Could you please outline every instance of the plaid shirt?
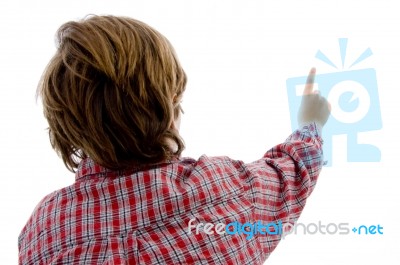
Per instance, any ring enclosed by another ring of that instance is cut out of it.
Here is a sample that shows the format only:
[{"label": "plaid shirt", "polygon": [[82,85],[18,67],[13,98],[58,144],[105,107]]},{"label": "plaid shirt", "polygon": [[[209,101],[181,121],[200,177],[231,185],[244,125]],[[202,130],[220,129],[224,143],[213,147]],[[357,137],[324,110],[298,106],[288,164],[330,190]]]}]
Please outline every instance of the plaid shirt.
[{"label": "plaid shirt", "polygon": [[19,264],[262,264],[279,243],[281,235],[266,235],[258,234],[248,240],[245,234],[209,234],[193,229],[189,234],[188,223],[193,218],[193,224],[206,223],[228,223],[236,221],[241,223],[270,222],[294,223],[298,219],[307,199],[314,187],[322,165],[322,141],[314,123],[292,133],[285,142],[274,147],[265,154],[262,159],[247,164],[227,157],[211,157],[203,156],[198,159],[184,158],[137,171],[111,171],[95,163],[90,159],[81,160],[76,176],[76,182],[72,185],[49,194],[38,205],[19,236]]}]

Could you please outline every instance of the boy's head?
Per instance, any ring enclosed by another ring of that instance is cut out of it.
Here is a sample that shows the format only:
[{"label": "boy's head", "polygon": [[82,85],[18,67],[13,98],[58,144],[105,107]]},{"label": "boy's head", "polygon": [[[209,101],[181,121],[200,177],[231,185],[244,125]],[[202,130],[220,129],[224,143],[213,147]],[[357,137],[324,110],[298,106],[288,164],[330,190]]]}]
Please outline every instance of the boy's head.
[{"label": "boy's head", "polygon": [[45,70],[37,92],[42,98],[45,116],[49,124],[49,135],[52,146],[59,154],[68,168],[72,171],[76,169],[80,159],[88,157],[105,167],[112,169],[126,169],[140,165],[158,163],[180,155],[185,145],[179,135],[175,120],[179,120],[180,102],[186,83],[186,76],[169,41],[161,34],[144,23],[130,18],[109,16],[92,16],[78,22],[69,22],[61,26],[57,34],[58,47],[56,53]]}]

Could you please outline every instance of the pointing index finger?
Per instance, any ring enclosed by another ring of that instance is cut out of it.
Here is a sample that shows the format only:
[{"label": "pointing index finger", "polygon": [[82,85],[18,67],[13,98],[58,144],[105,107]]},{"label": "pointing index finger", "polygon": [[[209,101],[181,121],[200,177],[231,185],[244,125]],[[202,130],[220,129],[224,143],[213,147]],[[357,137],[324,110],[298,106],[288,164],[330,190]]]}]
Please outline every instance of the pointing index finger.
[{"label": "pointing index finger", "polygon": [[313,93],[313,88],[316,71],[316,68],[312,67],[307,78],[307,81],[304,90],[303,95],[308,95]]}]

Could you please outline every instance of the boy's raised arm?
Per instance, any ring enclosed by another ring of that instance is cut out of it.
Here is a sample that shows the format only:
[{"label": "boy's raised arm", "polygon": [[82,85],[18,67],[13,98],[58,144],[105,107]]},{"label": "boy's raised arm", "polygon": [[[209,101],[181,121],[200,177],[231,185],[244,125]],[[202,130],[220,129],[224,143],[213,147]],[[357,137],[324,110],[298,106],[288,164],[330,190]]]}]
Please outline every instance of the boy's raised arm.
[{"label": "boy's raised arm", "polygon": [[[252,163],[246,165],[247,169],[245,178],[247,184],[245,189],[254,206],[254,222],[261,222],[265,224],[272,223],[292,226],[300,216],[308,197],[311,193],[315,185],[323,164],[323,160],[321,131],[329,116],[330,108],[329,103],[318,92],[313,90],[313,84],[316,71],[313,67],[309,74],[298,115],[298,119],[299,129],[294,132],[282,143],[272,148],[265,154],[263,158]],[[281,233],[264,235],[258,233],[258,239],[264,246],[263,252],[269,254],[277,245],[282,236],[283,230]]]}]

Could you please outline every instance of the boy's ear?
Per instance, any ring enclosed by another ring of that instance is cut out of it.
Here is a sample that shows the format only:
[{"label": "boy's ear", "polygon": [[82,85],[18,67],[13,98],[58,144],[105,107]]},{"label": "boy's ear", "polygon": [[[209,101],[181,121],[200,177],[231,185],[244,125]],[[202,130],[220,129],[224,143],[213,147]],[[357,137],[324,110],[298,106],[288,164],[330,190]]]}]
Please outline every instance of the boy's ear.
[{"label": "boy's ear", "polygon": [[175,116],[177,114],[174,114],[174,119],[173,120],[171,124],[170,128],[175,130],[179,132],[180,128],[181,120],[181,115],[180,110],[177,115],[179,116]]}]

